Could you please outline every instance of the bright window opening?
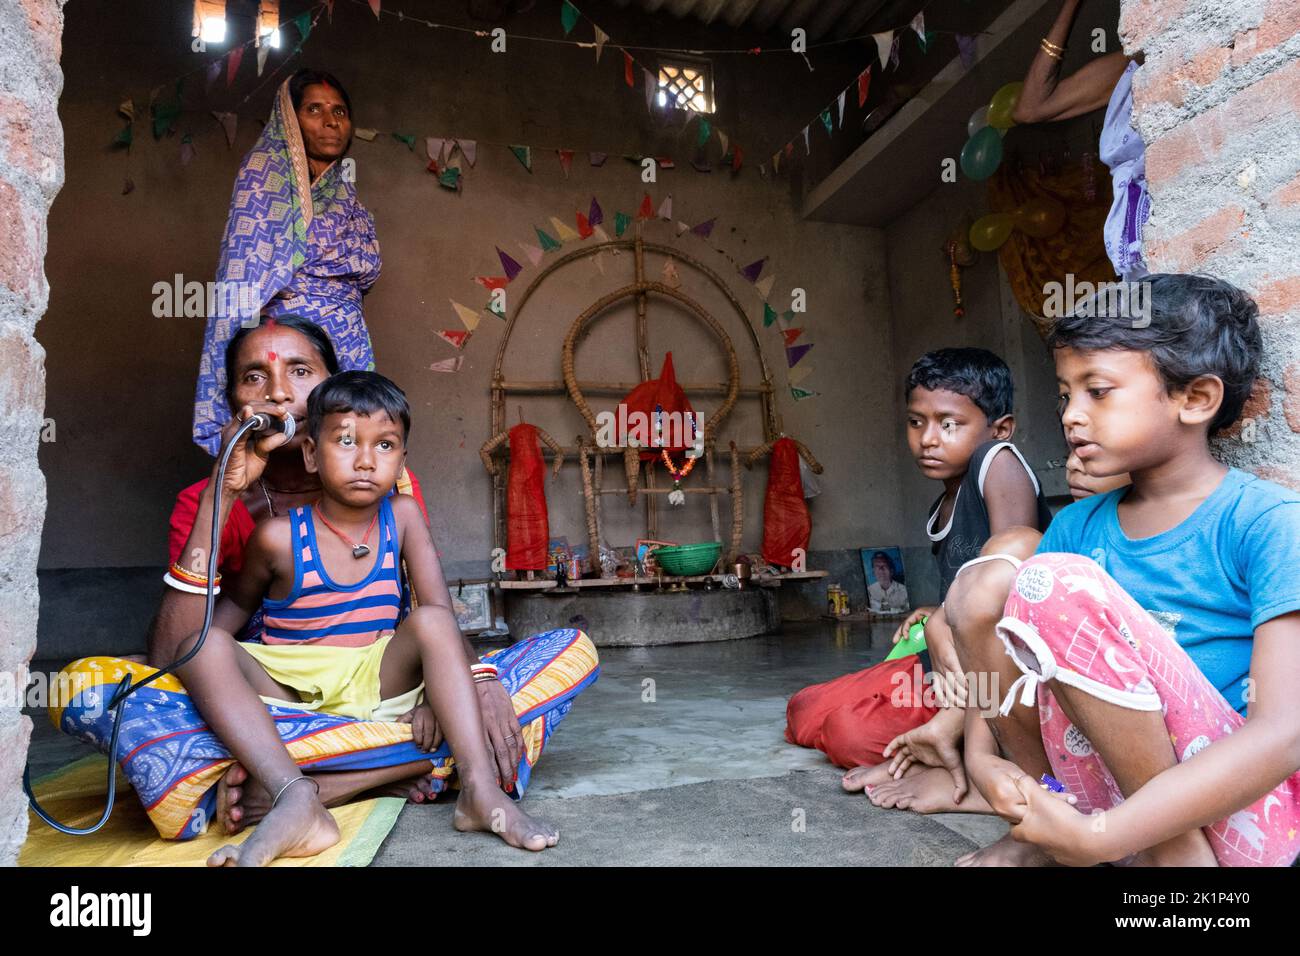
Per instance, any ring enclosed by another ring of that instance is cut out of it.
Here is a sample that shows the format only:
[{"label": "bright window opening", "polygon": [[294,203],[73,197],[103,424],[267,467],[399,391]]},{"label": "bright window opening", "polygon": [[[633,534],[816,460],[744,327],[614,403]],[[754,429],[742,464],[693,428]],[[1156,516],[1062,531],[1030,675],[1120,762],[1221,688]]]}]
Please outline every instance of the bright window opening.
[{"label": "bright window opening", "polygon": [[670,107],[704,113],[711,113],[715,111],[710,63],[703,61],[662,60],[659,69],[656,102],[661,107]]},{"label": "bright window opening", "polygon": [[227,28],[225,16],[225,0],[195,0],[194,4],[192,36],[196,37],[204,43],[221,43],[225,41]]}]

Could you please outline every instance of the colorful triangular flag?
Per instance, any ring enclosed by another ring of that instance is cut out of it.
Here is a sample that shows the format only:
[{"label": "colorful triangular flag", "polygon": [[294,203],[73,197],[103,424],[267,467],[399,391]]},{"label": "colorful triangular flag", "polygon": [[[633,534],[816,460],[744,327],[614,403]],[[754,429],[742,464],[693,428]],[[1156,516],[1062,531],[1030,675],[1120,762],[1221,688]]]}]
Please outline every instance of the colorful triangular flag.
[{"label": "colorful triangular flag", "polygon": [[474,276],[476,282],[486,289],[491,290],[505,288],[510,281],[508,277],[504,276],[480,276]]},{"label": "colorful triangular flag", "polygon": [[910,24],[911,29],[915,32],[924,52],[926,40],[925,33],[924,17],[923,12],[918,12],[912,20]]},{"label": "colorful triangular flag", "polygon": [[710,236],[716,221],[716,216],[696,225],[690,231],[695,235],[706,239]]},{"label": "colorful triangular flag", "polygon": [[603,223],[603,211],[597,201],[596,197],[593,196],[591,201],[590,208],[587,218],[590,225],[594,227]]},{"label": "colorful triangular flag", "polygon": [[378,19],[380,15],[381,4],[381,0],[369,0],[369,5],[376,18]]},{"label": "colorful triangular flag", "polygon": [[410,151],[414,151],[416,140],[415,134],[407,134],[394,132],[390,135],[396,140],[406,145]]},{"label": "colorful triangular flag", "polygon": [[575,231],[562,221],[556,217],[551,217],[550,221],[556,234],[562,243],[577,240],[579,236]]},{"label": "colorful triangular flag", "polygon": [[538,237],[543,252],[561,248],[561,243],[540,228],[535,227],[535,231]]},{"label": "colorful triangular flag", "polygon": [[770,297],[772,287],[775,280],[775,273],[770,273],[754,284],[763,299],[766,300]]},{"label": "colorful triangular flag", "polygon": [[368,142],[372,142],[377,138],[378,130],[371,128],[354,128],[354,136]]},{"label": "colorful triangular flag", "polygon": [[892,48],[894,32],[891,30],[880,33],[873,34],[873,38],[877,46],[878,56],[882,69],[888,65]]},{"label": "colorful triangular flag", "polygon": [[447,148],[448,140],[441,137],[426,137],[426,151],[430,160],[434,160],[441,165],[445,162],[445,153]]},{"label": "colorful triangular flag", "polygon": [[957,34],[956,41],[959,52],[959,57],[965,69],[969,70],[974,64],[976,56],[975,43],[975,38],[969,35]]},{"label": "colorful triangular flag", "polygon": [[578,235],[583,239],[590,237],[594,232],[587,217],[580,211],[575,212]]},{"label": "colorful triangular flag", "polygon": [[838,124],[841,129],[843,128],[844,115],[846,103],[847,88],[841,91],[838,97]]},{"label": "colorful triangular flag", "polygon": [[788,367],[793,368],[812,348],[814,344],[803,344],[801,345],[791,346],[786,348]]},{"label": "colorful triangular flag", "polygon": [[780,330],[785,331],[791,327],[795,317],[793,310],[787,310],[778,317],[778,326]]},{"label": "colorful triangular flag", "polygon": [[711,125],[707,119],[701,118],[697,132],[697,145],[700,146],[707,144],[711,136],[712,130]]},{"label": "colorful triangular flag", "polygon": [[543,257],[544,253],[543,249],[535,245],[521,242],[519,244],[524,251],[530,262],[535,266],[539,264]]},{"label": "colorful triangular flag", "polygon": [[442,372],[453,373],[459,371],[464,361],[464,355],[437,361],[430,365],[430,370],[437,372]]},{"label": "colorful triangular flag", "polygon": [[781,155],[781,151],[774,153],[771,160],[773,169],[774,176],[778,174],[780,165]]},{"label": "colorful triangular flag", "polygon": [[448,166],[441,171],[438,175],[438,179],[439,185],[450,190],[459,191],[461,187],[461,182],[462,170],[457,166]]},{"label": "colorful triangular flag", "polygon": [[743,161],[743,152],[742,147],[738,144],[733,144],[731,148],[732,155],[731,166],[733,173],[738,172],[741,168]]},{"label": "colorful triangular flag", "polygon": [[833,131],[833,122],[831,110],[828,106],[820,113],[820,118],[826,130],[829,136]]},{"label": "colorful triangular flag", "polygon": [[564,0],[561,10],[561,20],[565,36],[568,36],[576,25],[580,15],[578,9],[568,0]]},{"label": "colorful triangular flag", "polygon": [[821,393],[811,390],[792,386],[790,389],[791,394],[795,401],[799,401],[818,396]]},{"label": "colorful triangular flag", "polygon": [[454,300],[449,300],[466,329],[473,331],[477,327],[480,317],[480,313],[476,310],[459,303]]},{"label": "colorful triangular flag", "polygon": [[531,173],[531,147],[527,146],[512,145],[509,148],[520,163]]},{"label": "colorful triangular flag", "polygon": [[436,334],[441,338],[459,350],[462,349],[471,336],[470,330],[437,330]]},{"label": "colorful triangular flag", "polygon": [[624,61],[624,76],[625,82],[628,87],[632,87],[634,83],[633,60],[629,53],[625,50],[623,51]]},{"label": "colorful triangular flag", "polygon": [[672,196],[670,193],[660,206],[658,212],[658,217],[667,220],[672,220]]},{"label": "colorful triangular flag", "polygon": [[237,114],[232,112],[219,112],[213,111],[212,115],[219,123],[222,127],[228,144],[228,148],[233,148],[235,140],[237,125]]},{"label": "colorful triangular flag", "polygon": [[476,162],[476,140],[458,139],[454,141],[472,168]]},{"label": "colorful triangular flag", "polygon": [[522,266],[505,252],[497,246],[496,250],[508,280],[513,280],[522,270]]},{"label": "colorful triangular flag", "polygon": [[797,384],[810,375],[814,370],[814,366],[810,363],[801,363],[798,367],[788,370],[787,379],[788,384],[792,386]]},{"label": "colorful triangular flag", "polygon": [[627,214],[620,212],[616,212],[615,217],[615,233],[616,237],[622,237],[625,232],[632,221],[632,217]]},{"label": "colorful triangular flag", "polygon": [[500,305],[496,298],[492,298],[487,307],[489,312],[504,320],[506,317],[504,306]]},{"label": "colorful triangular flag", "polygon": [[741,275],[752,283],[757,281],[763,270],[767,256],[753,262],[739,270]]},{"label": "colorful triangular flag", "polygon": [[191,135],[187,133],[182,136],[180,144],[179,151],[180,162],[183,167],[188,165],[194,158],[195,152]]},{"label": "colorful triangular flag", "polygon": [[638,219],[651,219],[655,216],[653,204],[647,192],[644,197],[637,214]]},{"label": "colorful triangular flag", "polygon": [[608,41],[609,37],[600,27],[593,24],[596,55],[596,62],[599,63],[604,44]]},{"label": "colorful triangular flag", "polygon": [[763,324],[765,328],[770,327],[777,318],[777,314],[773,308],[768,303],[764,302]]},{"label": "colorful triangular flag", "polygon": [[607,158],[607,154],[602,152],[589,152],[590,164],[594,167],[598,167],[603,166]]},{"label": "colorful triangular flag", "polygon": [[567,180],[569,176],[574,150],[570,149],[557,149],[560,165],[564,176]]},{"label": "colorful triangular flag", "polygon": [[231,50],[227,57],[226,83],[228,87],[232,85],[239,68],[244,53],[245,47],[241,45]]},{"label": "colorful triangular flag", "polygon": [[256,53],[257,76],[262,76],[264,67],[271,48],[270,43],[262,43],[258,45]]},{"label": "colorful triangular flag", "polygon": [[665,262],[662,271],[662,280],[664,284],[672,288],[676,288],[680,287],[681,283],[680,277],[674,261],[670,256]]},{"label": "colorful triangular flag", "polygon": [[803,154],[806,156],[812,156],[812,144],[808,138],[808,128],[806,125],[803,129]]},{"label": "colorful triangular flag", "polygon": [[222,67],[222,59],[217,59],[208,64],[205,74],[205,91],[210,92],[212,86],[221,73]]},{"label": "colorful triangular flag", "polygon": [[300,43],[305,42],[312,28],[312,20],[311,11],[309,10],[291,19],[300,36]]},{"label": "colorful triangular flag", "polygon": [[[593,226],[593,235],[601,243],[609,242],[610,238],[603,228],[603,226]],[[614,254],[618,254],[618,250],[609,250]]]},{"label": "colorful triangular flag", "polygon": [[803,332],[803,328],[783,329],[784,342],[785,346],[789,347],[794,343]]},{"label": "colorful triangular flag", "polygon": [[133,125],[127,122],[112,141],[111,145],[115,147],[120,146],[130,147],[133,140]]},{"label": "colorful triangular flag", "polygon": [[891,48],[889,64],[897,71],[900,63],[900,57],[901,37],[895,34]]},{"label": "colorful triangular flag", "polygon": [[857,81],[858,93],[858,104],[860,108],[864,106],[868,96],[871,76],[871,68],[869,65],[858,77]]}]

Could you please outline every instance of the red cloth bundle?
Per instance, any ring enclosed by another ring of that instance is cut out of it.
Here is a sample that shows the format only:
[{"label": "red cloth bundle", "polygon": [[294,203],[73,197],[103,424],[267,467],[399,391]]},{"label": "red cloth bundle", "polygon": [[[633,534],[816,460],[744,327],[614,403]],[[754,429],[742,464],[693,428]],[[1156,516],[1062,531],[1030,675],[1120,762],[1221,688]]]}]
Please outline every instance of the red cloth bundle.
[{"label": "red cloth bundle", "polygon": [[807,550],[811,529],[811,521],[805,500],[799,465],[799,453],[794,441],[786,436],[776,441],[772,449],[764,511],[764,534],[762,552],[764,560],[770,564],[785,567],[793,566],[795,549]]},{"label": "red cloth bundle", "polygon": [[507,488],[507,514],[508,546],[505,567],[510,570],[545,570],[548,565],[549,526],[544,488],[545,466],[536,427],[521,423],[509,430],[510,455]]},{"label": "red cloth bundle", "polygon": [[[671,352],[667,352],[659,378],[645,381],[632,390],[622,401],[627,410],[627,422],[630,429],[635,428],[634,412],[642,412],[648,425],[647,446],[655,440],[653,430],[656,408],[661,409],[664,414],[663,427],[663,445],[640,451],[640,460],[645,461],[659,458],[661,448],[673,453],[680,452],[693,442],[693,433],[687,417],[694,418],[692,407],[683,390],[677,385]],[[668,444],[675,439],[681,439],[676,444]],[[677,413],[675,418],[669,418],[673,413]]]}]

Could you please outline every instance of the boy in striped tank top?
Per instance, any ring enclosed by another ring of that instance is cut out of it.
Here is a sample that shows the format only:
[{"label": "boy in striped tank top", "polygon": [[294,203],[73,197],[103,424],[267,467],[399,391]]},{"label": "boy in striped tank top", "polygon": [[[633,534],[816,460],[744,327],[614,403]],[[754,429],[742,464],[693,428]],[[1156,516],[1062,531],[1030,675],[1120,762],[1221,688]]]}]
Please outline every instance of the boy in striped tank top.
[{"label": "boy in striped tank top", "polygon": [[[259,523],[248,542],[243,575],[218,607],[215,625],[235,633],[260,606],[264,617],[263,644],[238,643],[241,671],[263,699],[365,720],[391,720],[416,706],[422,692],[430,710],[417,709],[416,738],[433,735],[418,725],[435,726],[452,747],[461,786],[453,823],[459,830],[491,830],[513,845],[537,851],[557,844],[557,830],[524,814],[502,788],[494,756],[489,752],[474,682],[432,538],[414,497],[388,493],[405,462],[411,410],[404,394],[392,381],[374,372],[350,371],[333,375],[314,389],[308,400],[308,435],[303,449],[307,471],[319,474],[323,495],[317,503]],[[420,606],[401,619],[403,561]]]}]

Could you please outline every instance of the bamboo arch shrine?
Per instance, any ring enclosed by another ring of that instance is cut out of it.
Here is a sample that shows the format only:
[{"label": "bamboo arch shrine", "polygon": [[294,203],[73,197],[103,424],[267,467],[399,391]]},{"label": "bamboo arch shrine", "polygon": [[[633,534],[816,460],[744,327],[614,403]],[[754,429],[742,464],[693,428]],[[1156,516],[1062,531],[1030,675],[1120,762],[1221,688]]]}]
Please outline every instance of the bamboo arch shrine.
[{"label": "bamboo arch shrine", "polygon": [[[698,642],[750,637],[779,628],[775,591],[783,582],[824,578],[826,570],[761,571],[737,588],[735,564],[742,551],[744,512],[742,465],[750,467],[785,437],[775,403],[772,379],[753,325],[736,295],[714,270],[679,248],[644,239],[639,221],[632,236],[579,247],[551,262],[532,280],[510,311],[494,362],[490,395],[490,437],[479,452],[491,478],[493,548],[507,548],[507,523],[508,403],[522,395],[568,397],[584,419],[588,431],[566,446],[538,429],[538,437],[554,453],[556,476],[563,465],[576,462],[581,473],[590,575],[599,575],[603,497],[624,494],[631,505],[641,498],[646,539],[658,538],[660,497],[674,490],[658,481],[653,459],[641,474],[641,446],[597,444],[598,418],[587,399],[597,396],[621,398],[651,378],[654,369],[648,344],[649,302],[656,297],[674,303],[710,332],[728,370],[725,383],[682,385],[682,391],[723,399],[704,425],[702,456],[705,484],[680,489],[688,495],[708,495],[711,539],[722,543],[721,554],[709,573],[681,576],[659,573],[629,577],[591,576],[567,581],[563,588],[553,579],[512,580],[497,574],[506,619],[512,634],[525,635],[576,620],[605,646]],[[528,313],[529,299],[548,278],[588,256],[629,250],[635,270],[633,282],[599,297],[572,321],[560,351],[563,381],[508,381],[503,370],[515,332]],[[586,333],[607,315],[611,306],[630,300],[635,304],[635,344],[640,383],[579,380],[575,371],[577,353]],[[694,270],[722,293],[744,329],[759,370],[758,382],[743,383],[735,345],[722,324],[686,291],[646,277],[646,253],[661,254]],[[719,484],[720,432],[739,400],[758,402],[764,442],[748,449],[727,442],[727,484]],[[606,458],[621,460],[622,484],[608,485]],[[791,443],[816,474],[823,470],[806,446],[791,438]],[[720,496],[729,497],[731,519],[724,539]]]}]

